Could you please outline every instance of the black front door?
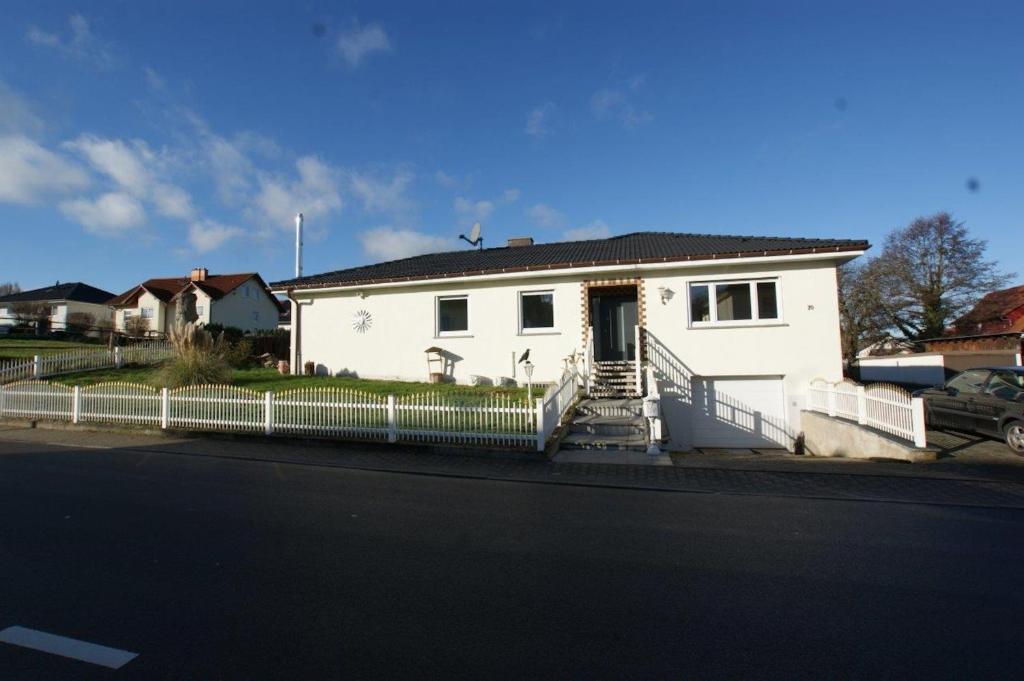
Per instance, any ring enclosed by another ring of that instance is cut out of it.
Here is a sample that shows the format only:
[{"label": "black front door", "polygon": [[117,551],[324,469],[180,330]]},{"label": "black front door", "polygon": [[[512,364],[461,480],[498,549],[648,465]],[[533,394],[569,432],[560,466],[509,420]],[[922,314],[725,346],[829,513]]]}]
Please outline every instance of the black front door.
[{"label": "black front door", "polygon": [[590,323],[594,330],[595,361],[619,361],[634,360],[636,356],[635,337],[635,328],[638,322],[637,305],[637,297],[635,288],[592,289],[589,296],[590,312]]}]

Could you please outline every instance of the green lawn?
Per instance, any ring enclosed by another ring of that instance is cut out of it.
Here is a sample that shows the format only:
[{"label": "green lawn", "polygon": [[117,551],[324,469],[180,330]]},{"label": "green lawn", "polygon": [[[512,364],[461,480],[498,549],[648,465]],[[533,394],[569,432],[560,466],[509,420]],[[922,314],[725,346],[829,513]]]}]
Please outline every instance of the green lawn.
[{"label": "green lawn", "polygon": [[[491,386],[469,386],[463,385],[371,380],[343,377],[310,377],[282,376],[274,369],[255,368],[234,371],[232,384],[259,392],[270,391],[278,392],[286,390],[312,386],[348,388],[379,395],[393,394],[397,396],[434,392],[448,395],[479,399],[494,394],[525,400],[527,393],[526,388],[499,388]],[[120,369],[111,369],[68,374],[50,379],[63,384],[84,386],[113,381],[121,381],[162,387],[158,378],[159,367],[147,366],[131,366]],[[536,396],[542,395],[542,388],[534,391]]]},{"label": "green lawn", "polygon": [[0,360],[21,359],[30,359],[36,355],[50,355],[57,354],[71,350],[84,348],[93,349],[103,349],[105,345],[97,343],[87,343],[71,341],[61,341],[42,339],[12,339],[0,337]]}]

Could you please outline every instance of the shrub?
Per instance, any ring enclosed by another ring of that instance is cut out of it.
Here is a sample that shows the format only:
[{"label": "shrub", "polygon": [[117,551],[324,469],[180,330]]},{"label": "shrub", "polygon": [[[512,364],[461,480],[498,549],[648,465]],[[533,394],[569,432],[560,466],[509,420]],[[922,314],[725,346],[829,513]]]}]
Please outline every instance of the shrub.
[{"label": "shrub", "polygon": [[229,348],[222,334],[216,338],[206,330],[197,328],[194,324],[188,323],[184,327],[172,329],[168,337],[174,351],[174,357],[164,365],[159,376],[162,384],[168,387],[180,387],[190,385],[228,383],[231,379],[231,368],[226,358]]},{"label": "shrub", "polygon": [[247,339],[243,339],[228,346],[225,352],[225,361],[233,368],[239,369],[249,367],[255,363],[253,355],[253,345],[251,341]]},{"label": "shrub", "polygon": [[226,343],[235,344],[242,340],[246,333],[242,329],[235,327],[227,326],[217,323],[212,323],[201,327],[206,331],[213,335],[214,337],[223,336]]}]

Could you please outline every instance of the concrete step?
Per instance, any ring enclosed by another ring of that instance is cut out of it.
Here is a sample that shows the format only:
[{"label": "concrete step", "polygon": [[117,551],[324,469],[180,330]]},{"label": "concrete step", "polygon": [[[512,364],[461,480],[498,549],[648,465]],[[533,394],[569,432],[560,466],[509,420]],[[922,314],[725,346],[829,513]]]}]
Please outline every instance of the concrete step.
[{"label": "concrete step", "polygon": [[579,433],[570,433],[561,441],[560,450],[594,450],[617,451],[646,452],[647,444],[643,436],[633,435],[598,435]]},{"label": "concrete step", "polygon": [[589,415],[642,417],[642,400],[628,397],[592,398],[584,399],[577,405],[576,416],[585,416]]},{"label": "concrete step", "polygon": [[635,435],[644,436],[647,427],[645,418],[634,416],[606,416],[590,414],[574,417],[569,427],[569,432],[594,435]]}]

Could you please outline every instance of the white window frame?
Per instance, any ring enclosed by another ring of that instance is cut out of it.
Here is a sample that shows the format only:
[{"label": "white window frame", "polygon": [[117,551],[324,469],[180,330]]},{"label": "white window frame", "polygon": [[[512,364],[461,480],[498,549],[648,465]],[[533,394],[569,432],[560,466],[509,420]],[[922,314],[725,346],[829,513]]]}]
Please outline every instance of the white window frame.
[{"label": "white window frame", "polygon": [[[526,290],[518,292],[517,299],[518,321],[518,330],[521,335],[544,334],[548,334],[557,333],[555,306],[555,291],[552,289],[539,289],[537,290]],[[531,295],[550,295],[552,300],[552,325],[549,327],[525,327],[523,323],[523,297]]]},{"label": "white window frame", "polygon": [[[469,294],[457,294],[453,295],[435,296],[435,337],[467,337],[471,335],[470,332],[472,320],[472,314]],[[462,299],[466,301],[467,319],[466,330],[445,331],[441,331],[440,326],[440,305],[442,301],[453,300],[458,300]]]},{"label": "white window frame", "polygon": [[150,307],[141,307],[139,315],[141,319],[145,319],[147,320],[155,318],[155,312],[154,308]]},{"label": "white window frame", "polygon": [[[753,278],[710,280],[696,280],[688,282],[686,294],[688,328],[772,326],[784,324],[781,281],[779,277],[759,277]],[[718,321],[717,316],[717,294],[715,287],[719,285],[734,285],[736,284],[748,284],[750,289],[752,319],[746,320],[732,320]],[[775,283],[777,317],[761,319],[759,315],[759,307],[757,295],[757,287],[758,283]],[[708,286],[709,313],[710,321],[698,321],[693,318],[692,301],[692,288],[698,286]]]},{"label": "white window frame", "polygon": [[197,317],[202,317],[204,314],[204,305],[197,305],[196,307],[196,311]]}]

